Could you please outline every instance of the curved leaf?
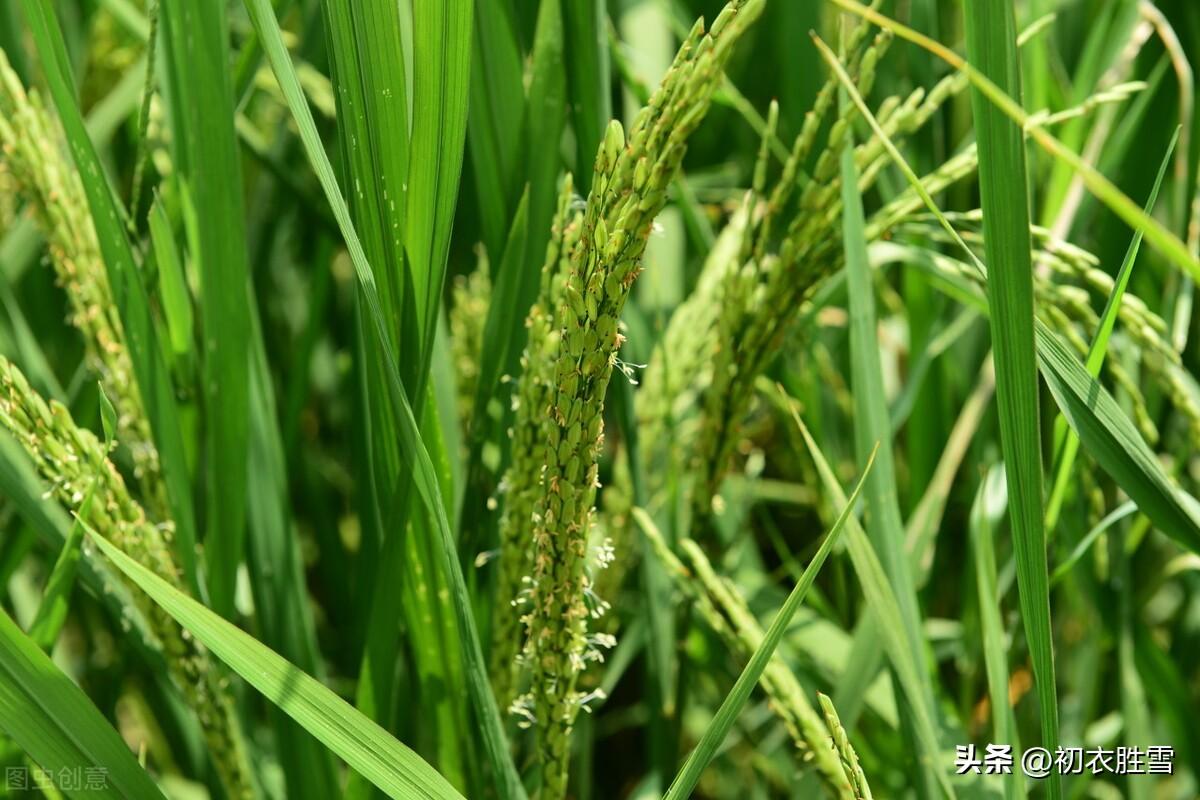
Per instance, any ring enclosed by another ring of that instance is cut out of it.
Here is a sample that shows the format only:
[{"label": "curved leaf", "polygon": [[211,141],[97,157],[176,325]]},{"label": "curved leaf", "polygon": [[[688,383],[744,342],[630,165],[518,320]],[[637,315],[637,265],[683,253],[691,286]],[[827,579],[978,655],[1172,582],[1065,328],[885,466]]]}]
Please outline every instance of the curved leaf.
[{"label": "curved leaf", "polygon": [[92,539],[113,564],[220,659],[352,767],[393,798],[426,798],[456,800],[462,796],[418,755],[319,682],[246,633],[161,579],[88,527]]},{"label": "curved leaf", "polygon": [[122,739],[79,687],[58,668],[33,640],[26,636],[6,613],[0,612],[0,727],[43,769],[55,775],[66,772],[73,785],[78,777],[90,786],[93,778],[99,786],[85,791],[65,791],[70,796],[140,800],[163,796],[139,764]]}]

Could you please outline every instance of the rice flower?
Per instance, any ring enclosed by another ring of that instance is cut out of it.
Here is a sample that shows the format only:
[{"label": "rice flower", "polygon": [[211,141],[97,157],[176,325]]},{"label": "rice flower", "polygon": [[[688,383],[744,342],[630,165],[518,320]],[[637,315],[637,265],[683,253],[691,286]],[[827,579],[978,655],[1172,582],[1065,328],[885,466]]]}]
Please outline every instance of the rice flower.
[{"label": "rice flower", "polygon": [[157,516],[165,519],[165,490],[159,475],[158,457],[125,342],[124,332],[110,285],[80,178],[65,150],[65,138],[55,118],[48,112],[36,91],[27,92],[0,50],[0,143],[9,176],[22,195],[30,201],[38,224],[45,238],[56,277],[66,292],[71,311],[70,320],[83,336],[88,364],[99,377],[118,412],[118,440],[129,449],[143,494]]},{"label": "rice flower", "polygon": [[[624,337],[619,323],[655,218],[665,204],[667,190],[680,165],[688,138],[705,116],[734,42],[762,10],[762,0],[736,0],[725,7],[707,33],[700,21],[693,27],[657,91],[635,119],[627,138],[619,122],[611,122],[596,158],[592,187],[583,216],[579,240],[564,264],[561,292],[546,335],[557,338],[557,354],[547,378],[545,402],[518,407],[517,430],[534,418],[546,452],[531,515],[533,560],[529,588],[523,657],[531,672],[530,690],[513,703],[534,725],[538,758],[542,766],[542,797],[557,798],[565,795],[571,731],[577,714],[595,695],[576,691],[577,678],[588,662],[600,659],[610,637],[587,635],[587,620],[606,608],[591,590],[589,529],[598,481],[598,461],[603,439],[603,401]],[[516,480],[529,478],[510,471],[509,492],[521,491]],[[521,382],[539,380],[536,369]]]},{"label": "rice flower", "polygon": [[[45,402],[30,386],[22,373],[7,360],[0,356],[0,421],[24,448],[57,499],[67,508],[78,512],[94,482],[95,492],[86,521],[110,542],[180,590],[186,591],[170,542],[170,528],[154,524],[130,494],[121,475],[108,458],[104,445],[89,431],[76,425],[65,407],[55,401]],[[212,761],[229,796],[239,799],[255,797],[253,778],[245,753],[240,725],[224,678],[201,644],[183,630],[165,610],[130,583],[134,600],[162,648],[168,671],[200,723]]]}]

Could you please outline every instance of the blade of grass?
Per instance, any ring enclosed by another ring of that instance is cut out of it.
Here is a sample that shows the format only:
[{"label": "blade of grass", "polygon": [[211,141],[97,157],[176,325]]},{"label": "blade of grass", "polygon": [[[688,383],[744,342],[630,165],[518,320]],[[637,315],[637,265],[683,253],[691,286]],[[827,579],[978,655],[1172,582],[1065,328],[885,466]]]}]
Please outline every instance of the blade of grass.
[{"label": "blade of grass", "polygon": [[[406,309],[405,265],[402,244],[405,240],[409,189],[409,83],[402,46],[402,24],[400,4],[365,4],[341,0],[324,0],[321,5],[331,56],[331,71],[337,99],[340,152],[346,177],[354,181],[355,191],[349,195],[350,210],[368,259],[375,267],[382,307],[397,342],[418,341],[419,331],[411,309]],[[417,366],[410,358],[401,368],[405,385],[413,389]]]},{"label": "blade of grass", "polygon": [[[916,754],[923,767],[932,771],[945,795],[953,799],[956,795],[946,776],[941,762],[936,725],[936,712],[927,700],[919,673],[922,666],[903,633],[904,625],[899,605],[881,563],[858,519],[851,515],[847,521],[849,529],[846,539],[847,549],[871,613],[877,619],[877,629],[883,640],[884,648],[897,675],[897,680],[915,718],[914,727],[919,737],[920,747]],[[788,411],[802,436],[817,469],[820,481],[834,503],[841,506],[846,504],[845,494],[826,458],[800,417],[792,400],[780,390],[775,399]]]},{"label": "blade of grass", "polygon": [[[1144,232],[1137,230],[1124,257],[1088,351],[1085,366],[1091,377],[1098,377],[1100,372],[1117,319],[1117,315],[1137,258]],[[1052,490],[1048,501],[1046,513],[1046,527],[1048,535],[1052,534],[1056,526],[1079,445],[1079,438],[1068,430],[1064,420],[1058,419],[1055,427],[1054,450],[1058,463]],[[1161,164],[1145,207],[1147,215],[1152,211],[1182,128],[1177,126]]]},{"label": "blade of grass", "polygon": [[1132,422],[1109,393],[1082,367],[1059,336],[1039,321],[1038,330],[1041,371],[1060,409],[1088,452],[1162,532],[1173,538],[1190,551],[1200,554],[1200,503],[1174,486]]},{"label": "blade of grass", "polygon": [[0,10],[0,47],[5,53],[16,73],[27,86],[30,78],[27,55],[24,46],[16,3],[5,3]]},{"label": "blade of grass", "polygon": [[155,198],[149,213],[149,227],[157,269],[160,299],[168,330],[172,353],[175,360],[190,363],[194,350],[193,338],[194,322],[190,295],[185,279],[181,260],[167,213],[160,198]]},{"label": "blade of grass", "polygon": [[[1117,594],[1117,670],[1119,678],[1124,741],[1146,742],[1154,740],[1145,686],[1135,660],[1135,635],[1139,622],[1137,593],[1130,566],[1132,555],[1126,552],[1124,547],[1117,546],[1114,555],[1114,581]],[[1126,781],[1127,797],[1131,800],[1150,800],[1152,787],[1148,782]]]},{"label": "blade of grass", "polygon": [[691,753],[664,796],[664,800],[683,800],[691,796],[702,774],[732,727],[784,635],[796,611],[800,606],[820,569],[839,537],[842,529],[854,512],[854,506],[870,474],[877,454],[877,449],[869,454],[859,481],[823,542],[769,626],[761,643],[729,692],[695,748]]},{"label": "blade of grass", "polygon": [[523,344],[514,341],[519,326],[524,331],[524,321],[528,306],[523,309],[517,299],[526,269],[526,246],[529,230],[529,208],[530,190],[527,186],[514,215],[511,228],[489,300],[478,366],[478,373],[471,429],[476,445],[489,439],[492,427],[488,407],[499,386],[502,372],[508,367],[510,351],[514,348],[519,353]]},{"label": "blade of grass", "polygon": [[[82,520],[88,515],[97,486],[94,480],[84,499],[64,545],[48,579],[35,618],[29,629],[30,638],[44,651],[50,652],[66,619],[69,608],[70,594],[74,586],[80,560],[84,531]],[[99,393],[102,421],[106,451],[111,451],[116,425],[116,411],[100,386]]]},{"label": "blade of grass", "polygon": [[514,23],[515,13],[509,0],[476,0],[475,8],[474,53],[471,64],[470,107],[468,122],[468,139],[484,244],[490,257],[494,259],[505,251],[507,234],[512,220],[512,210],[520,189],[518,178],[521,153],[521,127],[525,112],[525,99],[520,42]]},{"label": "blade of grass", "polygon": [[[1038,373],[1035,348],[1032,249],[1024,136],[1018,124],[1004,115],[983,92],[975,90],[971,96],[979,156],[979,174],[984,239],[990,265],[987,288],[996,376],[996,398],[1009,499],[1008,507],[1016,560],[1021,614],[1032,662],[1041,724],[1042,746],[1054,753],[1058,746],[1059,729],[1044,520]],[[967,51],[979,70],[1012,96],[1021,97],[1020,68],[1013,7],[1007,0],[979,0],[966,5]],[[1047,780],[1047,796],[1054,800],[1062,798],[1061,776],[1052,771]]]},{"label": "blade of grass", "polygon": [[137,260],[123,223],[124,214],[113,192],[79,109],[71,68],[53,6],[43,0],[21,0],[39,55],[45,77],[69,142],[72,158],[81,176],[113,295],[120,315],[133,368],[157,445],[174,521],[176,551],[187,583],[197,592],[202,591],[197,572],[191,486],[175,400]]},{"label": "blade of grass", "polygon": [[[344,172],[356,190],[349,196],[350,211],[367,257],[376,268],[381,308],[391,337],[397,342],[412,343],[414,354],[419,348],[419,329],[402,245],[405,238],[408,201],[409,139],[409,85],[403,43],[401,9],[398,4],[367,4],[328,0],[320,3],[331,55],[331,69],[337,100],[340,153]],[[394,696],[395,663],[400,642],[395,623],[402,610],[399,593],[391,591],[381,595],[390,578],[406,569],[399,540],[406,537],[407,509],[402,504],[384,526],[382,513],[362,514],[376,530],[373,538],[386,543],[381,552],[368,545],[360,578],[364,587],[375,587],[367,614],[367,635],[356,693],[356,707],[386,728],[392,728],[396,704]],[[388,397],[366,389],[364,396],[367,415],[375,434],[366,443],[372,465],[371,491],[361,495],[378,508],[384,503],[400,469]],[[371,336],[363,336],[360,355],[369,387],[376,372],[389,368]],[[414,391],[420,360],[409,356],[396,366],[409,392]],[[369,784],[353,775],[345,793],[352,799],[369,795]]]},{"label": "blade of grass", "polygon": [[[249,506],[247,559],[257,620],[263,641],[302,670],[318,678],[323,677],[313,612],[306,590],[300,544],[288,517],[287,470],[281,437],[275,421],[279,419],[256,306],[251,304],[252,329],[249,398],[248,494],[255,500]],[[285,772],[288,796],[304,800],[320,800],[337,795],[341,788],[337,767],[328,750],[284,713],[278,713],[273,720],[281,764]]]},{"label": "blade of grass", "polygon": [[[30,637],[41,650],[49,652],[57,639],[68,613],[70,594],[74,587],[80,559],[84,532],[81,523],[76,520],[47,581],[36,616],[28,631]],[[87,516],[94,493],[94,485],[80,508],[80,516]]]},{"label": "blade of grass", "polygon": [[574,171],[580,191],[585,197],[590,189],[591,173],[589,167],[598,151],[605,126],[613,118],[611,77],[605,4],[584,0],[564,0],[565,46],[571,115],[576,143],[576,163]]},{"label": "blade of grass", "polygon": [[566,83],[564,57],[564,29],[560,0],[542,0],[537,17],[528,97],[525,107],[525,173],[529,195],[529,217],[519,291],[512,325],[516,328],[506,367],[514,375],[519,367],[519,356],[526,339],[525,316],[536,299],[541,271],[559,194],[557,180],[561,170],[559,155],[566,114]]},{"label": "blade of grass", "polygon": [[413,123],[408,181],[409,197],[405,250],[409,263],[420,338],[420,380],[415,384],[413,398],[423,398],[424,375],[427,371],[440,307],[465,140],[470,76],[471,35],[473,28],[473,8],[471,0],[448,0],[438,3],[415,3],[413,11]]},{"label": "blade of grass", "polygon": [[23,634],[6,612],[0,611],[0,702],[0,727],[44,770],[53,775],[97,771],[105,777],[102,788],[87,792],[89,797],[139,800],[163,796],[145,771],[140,767],[125,743],[80,688],[55,665],[33,640]]},{"label": "blade of grass", "polygon": [[933,549],[946,507],[951,495],[955,477],[975,438],[983,418],[990,406],[995,387],[994,363],[990,351],[984,358],[975,387],[964,403],[925,491],[906,524],[905,533],[919,588],[926,586],[931,576],[934,554]]},{"label": "blade of grass", "polygon": [[[342,157],[356,190],[351,197],[351,211],[369,262],[375,265],[382,311],[395,342],[405,344],[405,358],[397,364],[386,359],[372,337],[364,337],[363,359],[370,360],[368,386],[382,370],[398,369],[416,416],[422,414],[428,363],[425,337],[432,333],[423,327],[422,268],[437,270],[439,287],[444,263],[417,264],[401,244],[411,243],[413,202],[433,203],[432,189],[417,179],[421,169],[417,149],[436,121],[428,111],[416,110],[410,137],[408,98],[427,104],[437,97],[437,81],[442,77],[438,43],[428,40],[447,33],[424,7],[415,9],[413,47],[399,47],[409,22],[399,4],[364,4],[333,0],[323,4],[337,79]],[[373,502],[383,513],[365,518],[380,520],[383,549],[364,562],[372,574],[367,638],[356,696],[357,707],[388,728],[395,713],[395,664],[401,639],[396,636],[396,619],[404,614],[420,685],[418,705],[430,721],[431,737],[438,745],[438,764],[454,784],[463,783],[461,755],[469,727],[460,695],[437,688],[455,684],[460,651],[453,633],[445,630],[452,613],[441,607],[448,595],[445,572],[439,567],[428,539],[430,528],[411,513],[409,484],[396,443],[400,439],[386,393],[367,391],[366,400],[375,434],[367,444],[374,462]],[[346,796],[362,797],[369,787],[352,777]],[[439,446],[426,436],[425,440],[435,457]],[[395,592],[396,579],[402,580],[407,594]],[[410,70],[405,59],[410,52],[415,62]],[[444,97],[451,105],[462,100]]]},{"label": "blade of grass", "polygon": [[237,572],[243,558],[245,541],[249,348],[248,267],[239,151],[233,121],[234,104],[228,66],[230,60],[225,4],[162,0],[161,17],[164,51],[177,83],[188,90],[173,99],[177,120],[184,124],[172,132],[186,157],[178,167],[189,183],[196,211],[199,251],[192,253],[200,275],[205,456],[205,557],[212,607],[227,617],[232,614]]},{"label": "blade of grass", "polygon": [[422,759],[319,682],[232,624],[185,595],[129,557],[89,527],[90,538],[111,562],[214,654],[356,770],[393,798],[461,798],[460,794]]},{"label": "blade of grass", "polygon": [[[864,214],[852,138],[848,136],[841,155],[842,230],[846,261],[852,381],[855,408],[854,431],[856,456],[861,461],[874,449],[877,466],[866,480],[865,498],[869,520],[868,533],[879,556],[899,605],[906,639],[914,655],[926,703],[932,705],[933,694],[925,659],[926,645],[921,630],[921,613],[905,544],[905,534],[899,506],[889,416],[878,343],[873,280],[868,258]],[[933,796],[933,778],[926,769],[921,771],[918,786],[923,796]],[[901,714],[902,724],[914,747],[919,745],[919,738],[911,726],[912,714]],[[843,107],[850,105],[843,94]]]},{"label": "blade of grass", "polygon": [[1051,576],[1051,588],[1057,586],[1073,568],[1076,564],[1102,534],[1120,520],[1124,519],[1137,510],[1137,505],[1131,501],[1122,504],[1107,515],[1082,537],[1070,554],[1054,571]]},{"label": "blade of grass", "polygon": [[[440,539],[438,555],[450,582],[450,594],[463,653],[468,692],[501,798],[522,798],[524,793],[511,758],[495,698],[491,692],[470,603],[435,470],[420,437],[418,426],[395,368],[385,369],[384,386],[396,416],[402,453],[413,474],[416,489],[434,521]],[[388,365],[395,365],[394,348],[381,311],[374,277],[352,223],[350,215],[323,147],[275,18],[267,0],[246,0],[245,4],[300,133],[307,154],[345,238],[366,307],[368,321]]]}]

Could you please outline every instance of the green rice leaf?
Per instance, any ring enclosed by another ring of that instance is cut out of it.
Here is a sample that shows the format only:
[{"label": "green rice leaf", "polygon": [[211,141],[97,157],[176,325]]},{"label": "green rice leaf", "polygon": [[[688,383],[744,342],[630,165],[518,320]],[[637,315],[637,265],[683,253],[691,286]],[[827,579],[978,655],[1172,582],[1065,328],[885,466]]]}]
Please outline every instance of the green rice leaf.
[{"label": "green rice leaf", "polygon": [[586,195],[590,188],[591,172],[590,167],[599,148],[605,127],[613,117],[611,73],[607,28],[608,22],[605,5],[591,0],[564,0],[564,31],[566,64],[569,83],[570,110],[576,144],[576,163],[574,171],[580,192]]},{"label": "green rice leaf", "polygon": [[1055,333],[1039,321],[1038,326],[1039,349],[1038,356],[1041,371],[1061,411],[1087,451],[1150,519],[1157,528],[1194,553],[1200,553],[1200,503],[1173,485],[1161,465],[1133,424],[1108,391],[1089,374]]},{"label": "green rice leaf", "polygon": [[521,279],[511,322],[514,342],[509,351],[506,368],[514,375],[519,366],[519,355],[525,344],[525,317],[536,298],[540,276],[559,195],[558,178],[561,171],[560,150],[566,115],[566,81],[564,57],[564,29],[560,0],[542,0],[539,8],[533,48],[529,91],[525,109],[525,157],[527,188],[529,195],[529,218],[524,249],[525,260],[520,269]]},{"label": "green rice leaf", "polygon": [[[877,623],[876,627],[883,640],[884,648],[897,676],[897,681],[915,718],[914,729],[919,737],[920,747],[916,755],[923,768],[932,771],[945,795],[953,799],[956,795],[945,774],[945,765],[940,760],[935,711],[926,697],[920,673],[924,666],[908,644],[899,603],[889,583],[886,573],[865,532],[853,514],[847,521],[846,546],[869,608]],[[789,398],[781,397],[780,401],[786,403],[812,457],[822,484],[834,504],[846,506],[846,496],[833,470]]]},{"label": "green rice leaf", "polygon": [[[877,466],[866,480],[865,496],[869,522],[868,531],[898,602],[908,645],[916,657],[917,673],[926,705],[933,706],[933,693],[925,658],[926,645],[921,629],[921,612],[905,543],[905,531],[899,506],[892,442],[892,429],[884,385],[875,309],[874,288],[868,257],[862,199],[858,191],[859,173],[855,164],[853,143],[849,139],[841,154],[842,231],[846,260],[852,386],[855,408],[855,452],[860,461],[874,451]],[[923,770],[921,785],[926,796],[932,793],[932,776]],[[922,740],[910,729],[912,745],[919,747]],[[902,723],[908,728],[912,717],[904,714]],[[938,754],[931,752],[926,755],[932,760]]]},{"label": "green rice leaf", "polygon": [[514,216],[503,257],[499,266],[488,306],[480,352],[474,411],[471,429],[479,439],[489,438],[488,404],[496,394],[502,372],[508,365],[510,351],[515,347],[519,353],[520,345],[514,341],[519,328],[523,331],[527,305],[523,311],[517,301],[526,267],[526,248],[529,230],[529,189],[527,186]]},{"label": "green rice leaf", "polygon": [[226,4],[220,3],[192,3],[179,0],[161,0],[162,44],[176,84],[187,89],[173,100],[178,169],[187,180],[195,207],[199,250],[192,252],[200,276],[204,428],[205,434],[205,561],[212,607],[226,616],[232,614],[237,571],[243,559],[246,527],[249,336],[249,277],[239,149],[234,128]]},{"label": "green rice leaf", "polygon": [[[402,14],[399,3],[361,3],[348,0],[325,0],[321,5],[330,44],[332,78],[337,99],[340,152],[346,175],[356,189],[347,198],[366,255],[375,269],[383,310],[397,342],[419,341],[420,332],[411,309],[405,309],[406,264],[403,245],[406,236],[409,189],[409,76],[406,70]],[[406,386],[413,384],[419,371],[419,359],[409,358],[399,367]]]},{"label": "green rice leaf", "polygon": [[405,250],[409,262],[421,348],[421,379],[413,388],[415,397],[419,397],[433,344],[458,191],[466,129],[470,74],[471,36],[473,17],[472,0],[446,0],[436,3],[413,3],[413,98],[411,148],[408,181],[409,196]]},{"label": "green rice leaf", "polygon": [[89,528],[92,540],[112,563],[215,655],[356,770],[391,797],[406,800],[420,798],[461,799],[461,795],[416,754],[317,681],[249,635],[168,584]]},{"label": "green rice leaf", "polygon": [[1051,588],[1055,587],[1062,581],[1102,534],[1118,522],[1128,517],[1138,510],[1135,502],[1128,501],[1109,513],[1087,532],[1075,546],[1069,556],[1057,566],[1051,576]]},{"label": "green rice leaf", "polygon": [[123,740],[82,691],[50,659],[31,638],[24,635],[7,613],[0,611],[0,726],[42,769],[54,774],[84,777],[103,776],[103,786],[94,790],[66,792],[71,797],[143,799],[164,796],[139,765]]},{"label": "green rice leaf", "polygon": [[[1090,346],[1085,365],[1089,374],[1098,378],[1117,319],[1118,312],[1132,273],[1144,233],[1137,229],[1124,257]],[[1055,448],[1058,464],[1053,485],[1046,512],[1046,526],[1048,533],[1052,533],[1057,521],[1079,445],[1078,437],[1067,430],[1061,419],[1055,428]],[[1145,208],[1147,215],[1152,211],[1174,150],[1179,138],[1181,128],[1177,128],[1161,164]]]},{"label": "green rice leaf", "polygon": [[[251,320],[255,333],[251,338],[248,495],[254,499],[249,508],[248,521],[247,564],[261,640],[305,672],[319,679],[324,676],[313,614],[306,587],[301,545],[288,514],[288,476],[284,450],[277,424],[278,414],[257,311],[253,305]],[[278,712],[273,720],[280,761],[286,774],[288,796],[303,800],[321,800],[339,794],[341,782],[335,760],[325,747],[286,714]]]},{"label": "green rice leaf", "polygon": [[[402,452],[413,473],[416,490],[435,523],[438,535],[438,556],[450,582],[450,594],[463,653],[469,695],[501,798],[521,798],[524,793],[512,761],[495,699],[492,695],[471,606],[436,473],[421,437],[413,412],[395,368],[384,369],[384,386],[395,413]],[[394,347],[380,307],[376,283],[318,133],[268,0],[246,0],[246,7],[301,134],[306,151],[345,238],[365,302],[369,325],[388,366],[397,364]]]},{"label": "green rice leaf", "polygon": [[182,262],[176,244],[170,221],[161,200],[156,198],[149,212],[149,228],[159,276],[159,296],[167,326],[173,355],[177,360],[190,361],[194,350],[193,338],[194,322],[190,295],[183,272]]},{"label": "green rice leaf", "polygon": [[474,53],[471,61],[470,106],[467,135],[484,243],[490,258],[496,259],[505,251],[507,235],[520,188],[518,181],[521,156],[521,137],[526,105],[519,34],[516,28],[515,11],[510,0],[477,0],[475,4]]},{"label": "green rice leaf", "polygon": [[[50,652],[66,620],[69,607],[70,595],[74,587],[80,561],[84,530],[80,519],[76,519],[48,579],[35,618],[28,631],[30,637],[43,651]],[[79,510],[80,517],[87,517],[96,490],[94,483]]]},{"label": "green rice leaf", "polygon": [[[420,333],[403,246],[407,227],[410,134],[409,129],[409,77],[405,61],[412,48],[405,45],[401,5],[326,0],[321,5],[331,53],[331,70],[337,101],[340,155],[348,183],[356,188],[348,197],[354,225],[378,283],[380,309],[392,340],[409,346],[402,361],[394,365],[408,391],[415,392],[421,371]],[[375,532],[375,537],[386,542],[379,558],[369,562],[371,577],[383,576],[367,610],[367,635],[356,693],[356,707],[386,728],[393,726],[395,661],[401,642],[396,633],[396,619],[400,612],[398,593],[381,594],[389,576],[400,574],[405,568],[401,548],[389,539],[405,537],[407,506],[400,505],[393,525]],[[374,435],[368,443],[373,477],[368,503],[385,504],[400,471],[391,411],[386,394],[365,390],[365,405]],[[366,337],[358,355],[369,387],[377,370],[393,368],[370,337]],[[351,775],[347,797],[363,797],[370,789],[364,782]]]},{"label": "green rice leaf", "polygon": [[854,507],[870,473],[878,451],[869,453],[862,474],[849,499],[842,503],[843,508],[823,542],[769,626],[761,642],[703,734],[702,738],[690,755],[664,796],[664,800],[683,800],[691,796],[703,772],[732,727],[784,635],[791,621],[840,535],[842,529],[854,513]]},{"label": "green rice leaf", "polygon": [[[979,175],[985,244],[989,262],[987,290],[996,374],[996,399],[1009,500],[1009,515],[1014,545],[1022,620],[1031,655],[1041,724],[1042,746],[1053,752],[1058,748],[1059,728],[1044,521],[1039,396],[1034,328],[1033,272],[1024,135],[1018,123],[1007,118],[982,91],[972,91],[972,104],[979,156]],[[1013,96],[1020,97],[1020,69],[1013,7],[1007,0],[979,0],[965,6],[968,53],[977,69]],[[1053,771],[1046,779],[1048,797],[1055,800],[1062,798],[1061,776]]]},{"label": "green rice leaf", "polygon": [[[1011,745],[1015,752],[1019,751],[1018,733],[1014,714],[1009,699],[1009,673],[1007,663],[1008,646],[1001,613],[993,531],[1003,518],[1008,500],[1003,470],[994,466],[984,475],[970,512],[969,527],[972,559],[975,571],[980,627],[992,720],[992,739],[995,743]],[[1015,773],[1004,781],[1005,797],[1010,800],[1027,797],[1022,773]]]}]

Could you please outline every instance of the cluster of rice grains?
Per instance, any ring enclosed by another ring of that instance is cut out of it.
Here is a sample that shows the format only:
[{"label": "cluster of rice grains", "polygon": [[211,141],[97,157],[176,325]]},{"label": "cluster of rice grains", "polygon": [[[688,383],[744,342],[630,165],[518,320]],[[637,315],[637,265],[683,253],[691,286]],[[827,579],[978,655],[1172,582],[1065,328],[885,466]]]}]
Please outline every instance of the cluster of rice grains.
[{"label": "cluster of rice grains", "polygon": [[[1068,242],[1055,238],[1050,231],[1036,226],[1031,230],[1034,245],[1036,309],[1040,317],[1083,357],[1100,320],[1092,299],[1109,297],[1114,282],[1094,255]],[[1129,353],[1175,410],[1191,439],[1200,438],[1200,401],[1177,351],[1172,344],[1167,323],[1140,298],[1127,292],[1117,310],[1120,332],[1130,343]],[[1152,444],[1161,438],[1138,378],[1131,373],[1128,359],[1106,358],[1103,370],[1129,401],[1131,414],[1142,435]],[[893,227],[896,232],[918,236],[948,246],[952,245],[949,235],[927,215],[915,215]],[[982,279],[974,268],[955,258],[940,256],[929,265],[953,280],[970,284],[982,291]],[[967,244],[983,253],[980,212],[946,214]]]},{"label": "cluster of rice grains", "polygon": [[[25,449],[61,503],[77,511],[94,479],[99,481],[88,521],[97,531],[155,573],[186,591],[171,543],[173,529],[157,454],[80,178],[66,154],[63,132],[35,92],[25,90],[0,50],[0,137],[4,180],[11,182],[32,210],[71,310],[71,321],[83,337],[89,367],[97,374],[118,413],[116,439],[130,451],[139,500],[135,500],[97,437],[75,425],[64,406],[43,401],[14,366],[0,358],[0,421]],[[254,786],[242,743],[242,732],[221,672],[204,651],[163,609],[133,588],[135,603],[162,647],[169,672],[200,721],[214,766],[231,798],[254,797]]]},{"label": "cluster of rice grains", "polygon": [[[78,511],[94,484],[95,492],[88,513],[88,524],[123,551],[179,589],[186,590],[170,543],[170,530],[150,521],[142,507],[132,498],[119,472],[110,462],[104,445],[90,431],[77,427],[66,408],[53,400],[47,404],[13,365],[0,356],[0,424],[9,430],[29,455],[56,498],[67,508]],[[201,645],[179,627],[172,617],[140,590],[132,588],[133,599],[162,648],[168,671],[199,720],[212,761],[230,796],[240,799],[255,796],[237,717],[221,673]]]},{"label": "cluster of rice grains", "polygon": [[[599,658],[610,637],[588,634],[588,619],[603,612],[604,604],[591,592],[589,531],[598,480],[598,461],[602,445],[603,400],[623,339],[618,322],[634,281],[654,220],[666,202],[667,190],[682,160],[687,140],[706,114],[734,43],[761,11],[762,0],[733,0],[705,32],[702,20],[693,28],[649,104],[638,113],[627,138],[619,122],[611,122],[596,159],[591,190],[582,214],[573,213],[569,201],[561,208],[537,305],[529,317],[529,341],[523,360],[513,438],[514,461],[505,479],[506,507],[501,534],[501,602],[516,600],[513,612],[525,630],[519,668],[528,668],[528,688],[511,705],[535,731],[537,756],[542,769],[542,797],[555,798],[565,795],[571,731],[576,717],[594,695],[577,690],[577,679],[588,662]],[[518,676],[503,676],[511,668],[502,653],[514,624],[499,617],[495,639],[501,700],[512,695]],[[600,547],[599,560],[605,561],[610,551]]]},{"label": "cluster of rice grains", "polygon": [[[720,236],[692,295],[677,309],[645,373],[644,384],[657,390],[638,392],[637,408],[642,466],[650,510],[686,508],[690,519],[676,520],[681,530],[705,521],[737,441],[737,429],[753,396],[756,380],[778,353],[786,333],[793,328],[805,302],[820,281],[840,269],[842,257],[838,157],[853,119],[851,110],[834,119],[822,144],[817,139],[834,105],[836,82],[831,78],[821,89],[772,188],[765,189],[769,149],[765,140],[751,190]],[[960,75],[951,75],[927,92],[919,88],[904,98],[890,97],[881,104],[877,115],[890,137],[901,138],[920,128],[964,83]],[[848,62],[861,94],[869,92],[877,64],[891,41],[886,31],[867,42],[867,26],[859,25],[847,37]],[[869,139],[855,148],[862,192],[872,186],[889,158],[879,140]],[[900,208],[886,207],[875,215],[895,223],[917,208],[908,203]],[[970,171],[970,167],[928,177],[930,183],[951,181]],[[689,475],[686,486],[666,486],[666,478]],[[765,139],[775,136],[772,112]],[[805,174],[805,166],[812,162],[812,174]]]},{"label": "cluster of rice grains", "polygon": [[131,452],[139,485],[157,513],[166,511],[165,492],[159,476],[158,459],[124,339],[124,334],[80,178],[66,154],[64,136],[55,117],[48,113],[36,91],[27,92],[0,50],[0,143],[7,177],[33,209],[59,283],[63,286],[71,309],[71,322],[82,334],[90,367],[100,378],[118,413],[118,441]]}]

